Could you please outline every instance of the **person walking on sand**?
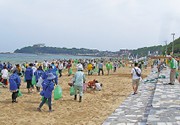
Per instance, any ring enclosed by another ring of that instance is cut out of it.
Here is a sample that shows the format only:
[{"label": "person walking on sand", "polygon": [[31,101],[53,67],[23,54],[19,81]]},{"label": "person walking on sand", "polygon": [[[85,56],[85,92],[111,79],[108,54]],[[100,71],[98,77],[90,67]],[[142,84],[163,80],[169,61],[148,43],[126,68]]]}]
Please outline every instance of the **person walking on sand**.
[{"label": "person walking on sand", "polygon": [[98,73],[98,75],[100,75],[100,71],[102,71],[102,75],[104,75],[103,66],[103,61],[101,61],[98,65],[98,70],[99,68]]},{"label": "person walking on sand", "polygon": [[132,68],[131,73],[132,79],[132,83],[133,91],[134,91],[133,95],[137,94],[137,92],[138,88],[141,75],[141,70],[138,66],[138,63],[135,63],[134,66],[134,68]]},{"label": "person walking on sand", "polygon": [[44,97],[44,98],[37,109],[39,111],[41,111],[41,107],[43,106],[47,99],[48,101],[49,112],[50,112],[54,111],[52,109],[51,103],[52,97],[52,92],[54,89],[54,85],[53,80],[54,80],[56,76],[53,75],[53,73],[48,73],[47,76],[48,76],[46,80],[44,80],[44,82],[42,84],[43,89],[40,94],[42,94],[40,95]]},{"label": "person walking on sand", "polygon": [[108,61],[107,65],[106,63],[106,68],[108,73],[106,74],[109,75],[110,73],[111,68],[112,70],[112,64],[111,66],[110,61]]},{"label": "person walking on sand", "polygon": [[93,66],[91,62],[89,62],[87,66],[88,74],[88,75],[92,75],[92,72]]},{"label": "person walking on sand", "polygon": [[28,66],[25,72],[25,79],[27,83],[28,94],[29,93],[33,92],[32,91],[33,85],[32,84],[33,70],[32,68],[33,64],[31,63],[30,62],[29,67]]},{"label": "person walking on sand", "polygon": [[[38,81],[40,78],[41,77],[42,79],[42,75],[44,72],[42,68],[42,66],[39,66],[38,68],[34,73],[36,79],[36,83],[38,83]],[[41,87],[37,86],[36,87],[37,92],[40,92],[40,88]]]},{"label": "person walking on sand", "polygon": [[12,93],[12,103],[17,103],[16,97],[17,99],[18,96],[19,88],[21,84],[20,85],[21,81],[21,80],[18,74],[16,73],[18,72],[16,68],[13,68],[12,71],[13,74],[9,77],[9,80],[10,90]]},{"label": "person walking on sand", "polygon": [[1,71],[3,82],[2,80],[3,86],[3,88],[7,88],[8,83],[7,78],[8,80],[8,76],[9,74],[7,69],[6,66],[4,66],[2,71]]},{"label": "person walking on sand", "polygon": [[171,67],[170,74],[170,83],[167,84],[171,85],[174,85],[175,81],[176,72],[177,66],[177,61],[171,56],[169,57],[170,63],[170,69]]},{"label": "person walking on sand", "polygon": [[73,78],[73,80],[75,92],[74,100],[77,100],[77,90],[79,90],[79,102],[83,101],[82,100],[83,92],[83,85],[85,82],[85,75],[83,71],[83,68],[82,67],[78,67],[78,69],[76,70],[78,70],[75,74]]},{"label": "person walking on sand", "polygon": [[64,68],[63,63],[61,60],[58,65],[59,75],[60,78],[62,76],[62,72]]}]

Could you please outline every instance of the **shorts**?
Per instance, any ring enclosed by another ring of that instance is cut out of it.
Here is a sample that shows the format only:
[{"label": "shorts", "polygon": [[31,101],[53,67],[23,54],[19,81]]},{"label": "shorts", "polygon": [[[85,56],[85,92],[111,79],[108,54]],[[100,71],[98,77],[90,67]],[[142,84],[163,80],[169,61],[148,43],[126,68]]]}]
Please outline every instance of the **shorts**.
[{"label": "shorts", "polygon": [[27,87],[28,89],[33,87],[32,82],[32,80],[26,80],[27,84]]},{"label": "shorts", "polygon": [[140,79],[133,79],[132,81],[132,85],[140,86],[139,85],[139,83]]}]

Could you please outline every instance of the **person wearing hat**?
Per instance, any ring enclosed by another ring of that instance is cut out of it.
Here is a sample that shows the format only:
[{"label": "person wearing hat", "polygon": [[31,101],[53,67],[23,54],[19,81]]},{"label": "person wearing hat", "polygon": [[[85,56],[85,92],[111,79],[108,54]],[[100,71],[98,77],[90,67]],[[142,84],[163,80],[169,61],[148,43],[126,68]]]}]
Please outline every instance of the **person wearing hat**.
[{"label": "person wearing hat", "polygon": [[26,68],[25,75],[25,79],[27,83],[27,85],[28,93],[32,92],[33,85],[32,84],[33,70],[32,68],[33,64],[31,63],[30,62],[29,67]]},{"label": "person wearing hat", "polygon": [[83,71],[83,66],[82,68],[81,66],[76,69],[79,71],[76,72],[73,78],[73,80],[75,92],[74,100],[77,100],[77,90],[79,90],[79,102],[83,101],[82,100],[83,92],[83,85],[85,82],[85,75]]},{"label": "person wearing hat", "polygon": [[21,81],[21,80],[18,74],[17,75],[17,70],[18,69],[14,68],[13,67],[12,72],[13,73],[9,78],[10,91],[12,92],[12,103],[17,103],[16,99],[18,96],[19,88],[21,84],[20,85]]},{"label": "person wearing hat", "polygon": [[52,110],[51,102],[52,96],[52,92],[54,89],[54,85],[53,80],[55,79],[55,75],[54,77],[53,73],[48,73],[47,75],[47,79],[44,80],[42,84],[43,89],[40,93],[40,95],[44,97],[44,98],[37,109],[39,111],[41,111],[41,107],[43,106],[47,99],[48,99],[49,112],[53,111]]}]

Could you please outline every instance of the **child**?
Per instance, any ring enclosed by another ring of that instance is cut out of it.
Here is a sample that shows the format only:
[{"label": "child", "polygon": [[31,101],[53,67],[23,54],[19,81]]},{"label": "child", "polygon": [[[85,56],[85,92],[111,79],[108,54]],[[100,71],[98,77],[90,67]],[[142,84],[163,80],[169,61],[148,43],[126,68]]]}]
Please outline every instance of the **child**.
[{"label": "child", "polygon": [[54,77],[53,73],[48,73],[48,75],[47,80],[46,78],[42,84],[43,88],[43,89],[40,94],[42,94],[40,95],[44,97],[44,98],[37,109],[39,111],[41,111],[41,107],[43,106],[47,99],[48,99],[49,112],[52,112],[53,111],[51,105],[52,92],[54,89],[54,85],[53,80],[55,79],[55,75]]},{"label": "child", "polygon": [[15,68],[13,68],[12,71],[13,74],[9,77],[10,89],[10,90],[12,93],[12,103],[17,103],[16,99],[18,95],[20,84],[21,86],[20,82],[21,84],[21,80],[18,74],[17,73],[17,69]]},{"label": "child", "polygon": [[83,85],[85,82],[85,76],[83,71],[82,73],[83,69],[82,67],[79,67],[77,68],[78,70],[75,74],[73,78],[73,80],[75,92],[74,100],[77,100],[77,90],[79,90],[79,102],[83,101],[82,100],[83,92]]}]

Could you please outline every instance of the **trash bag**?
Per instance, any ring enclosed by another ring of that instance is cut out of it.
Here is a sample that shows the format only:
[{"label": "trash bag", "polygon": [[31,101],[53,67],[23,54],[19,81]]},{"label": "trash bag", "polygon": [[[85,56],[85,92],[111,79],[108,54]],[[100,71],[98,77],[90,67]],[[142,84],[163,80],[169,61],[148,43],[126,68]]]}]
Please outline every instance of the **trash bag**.
[{"label": "trash bag", "polygon": [[94,70],[95,73],[98,73],[98,69],[97,66]]},{"label": "trash bag", "polygon": [[59,75],[59,71],[57,69],[56,73],[57,77]]},{"label": "trash bag", "polygon": [[83,85],[83,91],[84,93],[87,89],[87,84],[85,82]]},{"label": "trash bag", "polygon": [[26,82],[25,75],[24,76],[24,82]]},{"label": "trash bag", "polygon": [[37,87],[41,87],[42,89],[42,84],[43,80],[41,76],[38,80],[37,84],[36,85]]},{"label": "trash bag", "polygon": [[162,75],[157,78],[165,79],[167,77],[164,75]]},{"label": "trash bag", "polygon": [[62,87],[61,89],[60,85],[58,85],[55,87],[54,94],[54,100],[60,100],[58,99],[62,98]]},{"label": "trash bag", "polygon": [[71,67],[69,70],[69,75],[72,75],[73,74],[72,69]]},{"label": "trash bag", "polygon": [[180,73],[176,72],[176,80],[178,78],[179,74]]},{"label": "trash bag", "polygon": [[32,85],[36,85],[36,80],[35,75],[33,75],[32,80]]},{"label": "trash bag", "polygon": [[22,95],[22,91],[21,93],[20,88],[18,92],[18,97],[21,97]]},{"label": "trash bag", "polygon": [[75,91],[73,86],[71,86],[70,89],[70,96],[71,96],[75,95]]}]

